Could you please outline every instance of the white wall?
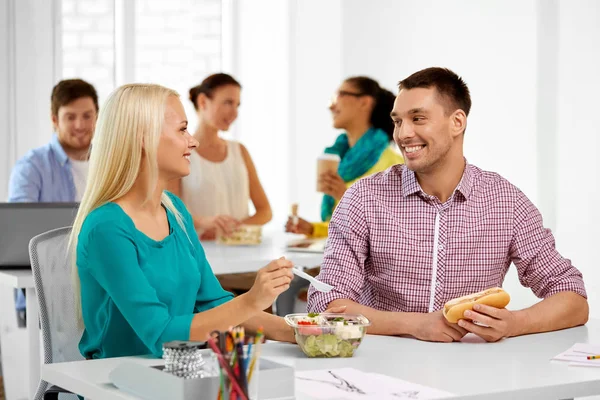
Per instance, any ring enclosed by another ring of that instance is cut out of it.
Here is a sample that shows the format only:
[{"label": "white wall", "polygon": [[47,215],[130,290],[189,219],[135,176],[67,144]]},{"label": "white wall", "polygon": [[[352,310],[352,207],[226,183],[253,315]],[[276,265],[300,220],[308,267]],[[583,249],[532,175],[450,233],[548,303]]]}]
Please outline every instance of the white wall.
[{"label": "white wall", "polygon": [[282,220],[289,197],[287,185],[287,179],[289,172],[288,151],[289,134],[289,96],[290,78],[289,49],[290,3],[276,0],[254,0],[250,1],[236,1],[238,28],[237,47],[238,51],[233,71],[243,85],[239,118],[234,131],[235,137],[247,146],[258,171],[260,178],[274,210],[275,220]]},{"label": "white wall", "polygon": [[0,28],[0,89],[0,101],[2,120],[0,127],[2,131],[2,138],[0,142],[3,148],[0,169],[0,199],[6,199],[9,173],[14,162],[32,148],[48,142],[52,131],[50,119],[50,95],[56,75],[54,44],[54,14],[56,10],[56,0],[43,1],[29,0],[0,0],[0,8],[2,12]]},{"label": "white wall", "polygon": [[557,238],[558,247],[584,274],[591,306],[591,317],[600,318],[600,298],[597,293],[600,288],[600,276],[598,256],[600,217],[600,209],[598,205],[600,194],[600,126],[598,122],[600,83],[599,73],[600,64],[600,3],[594,0],[578,0],[570,1],[562,0],[560,4],[559,22],[560,30],[559,55],[558,145],[556,186],[557,184],[557,219],[558,223]]},{"label": "white wall", "polygon": [[470,162],[487,169],[497,171],[521,188],[535,201],[537,193],[536,174],[536,118],[535,109],[536,79],[536,0],[490,0],[418,1],[380,0],[368,3],[362,0],[345,0],[343,10],[343,75],[369,74],[396,93],[398,81],[421,69],[432,66],[448,67],[464,77],[471,91],[473,104],[466,134],[465,155]]},{"label": "white wall", "polygon": [[[294,0],[296,4],[291,29],[294,34],[292,42],[293,71],[292,80],[290,126],[290,170],[289,181],[291,202],[298,202],[300,215],[314,221],[320,220],[320,203],[323,196],[316,192],[316,159],[322,152],[324,148],[332,144],[339,132],[332,127],[332,121],[329,109],[329,101],[343,78],[342,55],[342,6],[346,2],[341,0]],[[290,212],[289,207],[285,210],[286,214]]]},{"label": "white wall", "polygon": [[293,0],[285,2],[278,0],[260,0],[251,2],[239,1],[234,2],[239,30],[234,48],[238,50],[233,63],[233,71],[240,79],[243,86],[240,116],[233,130],[234,136],[247,146],[253,159],[273,209],[274,217],[269,229],[282,230],[292,202],[300,200],[301,214],[311,219],[318,219],[321,196],[315,192],[316,168],[316,159],[324,147],[332,143],[337,133],[331,127],[331,119],[327,106],[332,94],[341,80],[341,1]]},{"label": "white wall", "polygon": [[52,128],[50,117],[50,96],[54,81],[58,73],[55,69],[54,36],[54,28],[55,0],[41,2],[34,0],[14,1],[15,7],[15,30],[16,40],[14,64],[15,68],[15,98],[16,118],[15,157],[18,158],[25,154],[30,148],[47,143],[51,136]]},{"label": "white wall", "polygon": [[13,30],[11,25],[12,6],[8,0],[0,0],[0,105],[0,202],[7,198],[7,185],[12,164],[11,161],[11,151],[10,147],[13,118],[9,108],[12,104],[11,77],[12,72],[9,60],[13,59],[11,46],[12,32]]}]

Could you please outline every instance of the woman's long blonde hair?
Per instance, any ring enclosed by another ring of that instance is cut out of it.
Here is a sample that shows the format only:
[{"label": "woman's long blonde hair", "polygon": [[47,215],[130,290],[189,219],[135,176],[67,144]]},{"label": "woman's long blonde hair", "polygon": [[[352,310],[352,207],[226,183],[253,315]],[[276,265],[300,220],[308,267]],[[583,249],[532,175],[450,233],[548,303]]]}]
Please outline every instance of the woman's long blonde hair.
[{"label": "woman's long blonde hair", "polygon": [[[151,198],[158,182],[157,150],[163,126],[166,103],[169,96],[179,96],[176,91],[159,85],[149,84],[128,84],[120,87],[110,94],[100,111],[91,150],[86,188],[73,224],[69,245],[72,258],[72,275],[75,298],[75,303],[80,325],[82,327],[81,290],[77,264],[77,249],[78,237],[86,217],[95,209],[107,203],[115,201],[129,192],[138,178],[144,153],[145,166],[149,172],[149,191],[147,199]],[[174,214],[179,225],[185,230],[181,216],[165,192],[161,199],[163,205]]]}]

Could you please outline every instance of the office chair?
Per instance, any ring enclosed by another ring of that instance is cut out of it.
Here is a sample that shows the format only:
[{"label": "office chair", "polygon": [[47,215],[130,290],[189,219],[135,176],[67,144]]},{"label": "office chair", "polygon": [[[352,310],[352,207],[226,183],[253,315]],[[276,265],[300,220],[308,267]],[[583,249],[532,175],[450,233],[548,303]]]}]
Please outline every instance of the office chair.
[{"label": "office chair", "polygon": [[[82,329],[78,326],[71,277],[71,260],[67,251],[69,235],[72,227],[65,227],[52,230],[38,235],[31,239],[29,246],[30,259],[39,306],[39,312],[43,342],[44,364],[83,360],[78,348],[78,344],[82,334]],[[61,392],[60,399],[77,400],[77,396],[59,387],[50,385],[41,379],[34,400],[57,400]]]}]

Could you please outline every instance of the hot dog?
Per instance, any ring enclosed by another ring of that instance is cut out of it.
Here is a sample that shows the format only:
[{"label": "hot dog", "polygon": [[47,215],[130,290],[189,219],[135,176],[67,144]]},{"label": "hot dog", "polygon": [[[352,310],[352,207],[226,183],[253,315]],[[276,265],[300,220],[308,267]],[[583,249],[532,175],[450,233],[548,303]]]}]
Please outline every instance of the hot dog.
[{"label": "hot dog", "polygon": [[480,292],[457,298],[449,301],[444,305],[443,314],[446,319],[451,323],[457,323],[459,319],[469,319],[464,317],[464,312],[467,310],[472,310],[475,304],[482,304],[497,308],[504,308],[510,302],[510,296],[501,287],[494,287]]}]

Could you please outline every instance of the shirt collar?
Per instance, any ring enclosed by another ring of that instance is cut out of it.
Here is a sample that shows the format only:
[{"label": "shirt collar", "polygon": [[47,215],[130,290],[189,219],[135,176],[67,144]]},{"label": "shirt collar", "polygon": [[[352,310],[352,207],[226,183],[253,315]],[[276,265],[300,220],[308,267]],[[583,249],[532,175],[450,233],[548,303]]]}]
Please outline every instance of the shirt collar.
[{"label": "shirt collar", "polygon": [[[402,194],[405,198],[412,194],[421,193],[425,194],[422,190],[413,171],[404,166],[403,165],[402,176]],[[454,192],[460,192],[465,199],[468,199],[472,191],[473,173],[473,167],[465,160],[465,169],[461,179]]]},{"label": "shirt collar", "polygon": [[423,192],[417,180],[414,172],[407,167],[403,165],[402,174],[402,193],[404,197],[408,197],[408,196],[416,193]]},{"label": "shirt collar", "polygon": [[56,133],[55,132],[52,136],[50,143],[50,146],[56,155],[57,159],[59,162],[61,166],[63,166],[67,163],[69,159],[67,155],[59,141]]},{"label": "shirt collar", "polygon": [[465,199],[468,199],[472,191],[473,177],[474,172],[473,167],[465,161],[466,165],[461,180],[457,186],[456,190],[462,194]]}]

